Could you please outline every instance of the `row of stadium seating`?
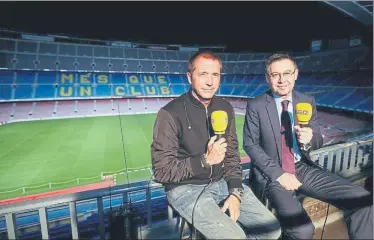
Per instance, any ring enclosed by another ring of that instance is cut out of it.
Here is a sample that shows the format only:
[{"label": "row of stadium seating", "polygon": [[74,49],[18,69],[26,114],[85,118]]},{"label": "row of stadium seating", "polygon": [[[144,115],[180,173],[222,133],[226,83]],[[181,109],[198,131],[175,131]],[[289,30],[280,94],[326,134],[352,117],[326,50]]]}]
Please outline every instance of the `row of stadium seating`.
[{"label": "row of stadium seating", "polygon": [[[149,85],[143,88],[138,85],[129,85],[127,90],[127,85],[100,86],[94,87],[77,86],[79,87],[69,86],[70,87],[62,86],[57,88],[53,86],[43,85],[36,87],[29,85],[25,85],[19,86],[13,89],[9,85],[2,86],[1,91],[4,99],[25,99],[25,100],[53,98],[70,98],[74,97],[89,98],[111,97],[128,96],[132,97],[139,96],[172,96],[179,95],[187,91],[189,86],[181,84],[175,84],[170,87],[166,86]],[[371,112],[373,104],[372,88],[356,88],[334,87],[328,90],[324,87],[304,86],[298,86],[297,89],[308,94],[314,95],[318,105],[334,107],[362,111],[367,111]],[[218,92],[219,95],[236,96],[243,96],[254,97],[263,93],[269,88],[267,84],[262,84],[254,86],[242,85],[235,86],[227,84],[222,86]]]},{"label": "row of stadium seating", "polygon": [[[185,75],[152,75],[130,74],[121,74],[71,73],[47,72],[12,72],[8,71],[0,73],[0,100],[16,100],[82,98],[129,97],[158,96],[176,96],[186,92],[189,88],[189,84]],[[372,112],[373,103],[373,89],[371,85],[371,71],[365,72],[356,72],[342,73],[335,75],[330,73],[326,74],[311,74],[300,77],[297,81],[296,89],[302,92],[315,96],[318,105],[368,112]],[[220,95],[233,96],[256,97],[269,89],[263,75],[224,75],[218,93]]]},{"label": "row of stadium seating", "polygon": [[[56,43],[47,43],[43,42],[0,39],[0,68],[9,69],[63,70],[72,71],[116,71],[162,73],[177,73],[186,72],[187,62],[193,52],[182,51],[156,50],[133,48],[127,48],[103,46]],[[354,70],[360,68],[371,68],[373,63],[372,54],[372,49],[365,47],[354,48],[316,53],[297,53],[293,54],[301,71],[306,72],[338,71],[342,69],[349,69]],[[264,61],[271,54],[267,53],[218,53],[223,61],[223,72],[230,74],[260,74],[264,72]]]},{"label": "row of stadium seating", "polygon": [[[32,84],[39,85],[49,85],[53,84],[64,85],[71,85],[75,84],[86,85],[91,85],[95,84],[99,85],[116,84],[188,84],[186,74],[142,74],[120,73],[103,73],[105,72],[93,73],[65,72],[33,71],[0,71],[0,85],[14,84],[21,85],[28,85]],[[357,71],[318,73],[299,73],[297,85],[334,86],[338,85],[343,86],[350,86],[365,87],[372,86],[373,81],[372,70],[366,71]],[[262,84],[266,83],[264,74],[251,75],[235,74],[224,74],[221,78],[221,84]]]}]

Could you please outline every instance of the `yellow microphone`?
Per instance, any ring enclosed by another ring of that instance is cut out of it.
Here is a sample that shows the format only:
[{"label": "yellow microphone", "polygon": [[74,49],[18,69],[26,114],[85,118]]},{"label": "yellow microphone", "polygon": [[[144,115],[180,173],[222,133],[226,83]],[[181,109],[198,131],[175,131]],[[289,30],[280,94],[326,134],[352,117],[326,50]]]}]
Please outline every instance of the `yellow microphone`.
[{"label": "yellow microphone", "polygon": [[296,106],[296,117],[301,128],[302,127],[306,127],[309,123],[310,120],[312,116],[312,108],[311,104],[307,103],[298,103]]},{"label": "yellow microphone", "polygon": [[219,140],[225,132],[228,125],[228,116],[226,112],[224,111],[213,111],[211,115],[211,122],[214,133],[217,135],[217,140]]}]

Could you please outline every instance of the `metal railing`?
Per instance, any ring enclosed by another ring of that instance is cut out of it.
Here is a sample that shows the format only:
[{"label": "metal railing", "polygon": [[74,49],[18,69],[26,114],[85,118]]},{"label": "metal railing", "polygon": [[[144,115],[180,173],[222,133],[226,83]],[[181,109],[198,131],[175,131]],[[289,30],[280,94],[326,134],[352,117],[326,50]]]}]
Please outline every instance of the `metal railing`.
[{"label": "metal railing", "polygon": [[347,143],[339,144],[319,149],[311,152],[311,159],[331,172],[341,176],[349,179],[355,176],[359,175],[363,172],[368,168],[372,167],[373,163],[373,139],[363,141],[359,141]]},{"label": "metal railing", "polygon": [[[162,188],[161,184],[151,183],[149,187],[145,185],[126,188],[122,186],[116,186],[111,188],[107,188],[47,198],[40,199],[0,206],[0,216],[5,215],[6,226],[9,239],[18,239],[18,233],[16,221],[16,214],[22,212],[28,212],[37,210],[39,213],[39,220],[41,228],[41,234],[43,239],[49,239],[49,223],[47,213],[47,209],[63,204],[68,204],[70,216],[72,239],[79,239],[77,210],[76,205],[78,201],[91,200],[96,200],[99,219],[99,227],[100,239],[105,239],[104,207],[103,198],[105,197],[122,194],[124,201],[128,199],[128,195],[133,192],[146,191],[145,198],[145,204],[147,224],[146,229],[152,228],[152,200],[151,195],[152,191]],[[373,140],[369,140],[335,145],[317,150],[311,153],[311,159],[324,166],[329,170],[344,177],[349,178],[361,174],[364,169],[372,166],[372,156]],[[248,177],[249,169],[243,172],[243,178]]]}]

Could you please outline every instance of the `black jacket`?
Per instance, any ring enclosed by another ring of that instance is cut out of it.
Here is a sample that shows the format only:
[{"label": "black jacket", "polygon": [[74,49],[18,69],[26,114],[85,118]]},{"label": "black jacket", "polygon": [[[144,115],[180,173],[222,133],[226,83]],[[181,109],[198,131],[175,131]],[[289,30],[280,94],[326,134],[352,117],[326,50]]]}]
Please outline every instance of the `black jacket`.
[{"label": "black jacket", "polygon": [[[217,96],[214,96],[207,108],[195,98],[194,99],[191,90],[171,101],[159,111],[154,126],[153,141],[151,149],[152,162],[155,180],[161,183],[165,186],[165,192],[179,185],[188,184],[207,184],[211,181],[218,181],[223,177],[228,184],[228,188],[242,188],[242,171],[235,125],[235,116],[233,108],[230,103]],[[212,177],[210,169],[205,169],[202,164],[203,153],[206,153],[207,147],[210,137],[214,136],[210,120],[211,113],[217,110],[222,110],[227,112],[228,116],[228,124],[227,129],[224,135],[228,145],[224,161],[219,164],[212,166]]]}]

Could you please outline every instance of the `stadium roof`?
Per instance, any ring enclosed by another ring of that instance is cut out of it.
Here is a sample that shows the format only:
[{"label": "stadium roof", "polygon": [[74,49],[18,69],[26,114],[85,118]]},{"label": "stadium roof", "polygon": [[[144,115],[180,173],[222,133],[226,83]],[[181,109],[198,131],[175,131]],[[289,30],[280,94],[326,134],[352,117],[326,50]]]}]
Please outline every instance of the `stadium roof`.
[{"label": "stadium roof", "polygon": [[366,25],[372,25],[373,23],[373,1],[324,1],[328,4],[332,6],[350,16],[356,19]]},{"label": "stadium roof", "polygon": [[353,18],[347,16],[343,13],[321,1],[291,2],[262,1],[250,2],[190,2],[94,2],[29,2],[1,2],[0,27],[13,30],[39,34],[55,34],[81,38],[148,43],[160,44],[205,45],[226,45],[226,51],[252,51],[259,52],[280,51],[308,51],[312,40],[324,40],[342,38],[353,36],[362,36],[370,41],[367,45],[372,45],[372,29]]}]

